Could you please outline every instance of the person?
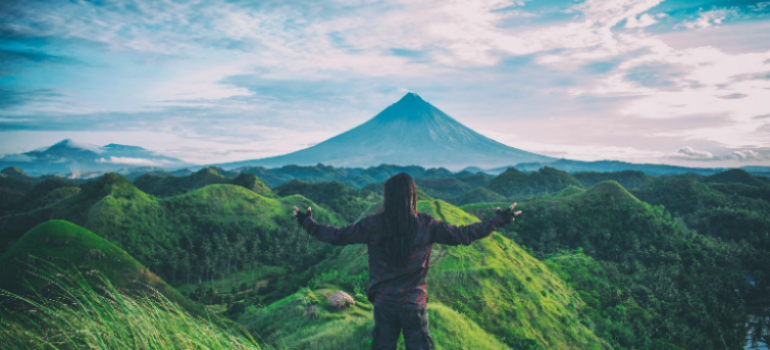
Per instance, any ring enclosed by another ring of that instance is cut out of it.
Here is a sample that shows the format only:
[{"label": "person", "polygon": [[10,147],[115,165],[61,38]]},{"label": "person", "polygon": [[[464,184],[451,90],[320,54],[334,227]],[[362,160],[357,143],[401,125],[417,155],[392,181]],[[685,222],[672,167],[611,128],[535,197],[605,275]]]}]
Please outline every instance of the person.
[{"label": "person", "polygon": [[417,187],[411,176],[403,172],[389,178],[384,185],[384,203],[381,212],[370,215],[347,227],[334,227],[316,223],[312,217],[312,208],[303,213],[295,205],[294,214],[299,224],[312,236],[321,241],[337,245],[366,244],[368,249],[369,276],[368,299],[374,306],[375,327],[373,333],[372,350],[395,350],[402,329],[407,350],[433,350],[433,344],[428,328],[427,297],[426,278],[429,270],[431,249],[434,243],[449,245],[470,245],[473,241],[487,237],[494,231],[511,222],[521,211],[513,212],[516,202],[505,210],[498,208],[495,216],[488,220],[464,226],[454,226],[437,220],[427,214],[417,213]]}]

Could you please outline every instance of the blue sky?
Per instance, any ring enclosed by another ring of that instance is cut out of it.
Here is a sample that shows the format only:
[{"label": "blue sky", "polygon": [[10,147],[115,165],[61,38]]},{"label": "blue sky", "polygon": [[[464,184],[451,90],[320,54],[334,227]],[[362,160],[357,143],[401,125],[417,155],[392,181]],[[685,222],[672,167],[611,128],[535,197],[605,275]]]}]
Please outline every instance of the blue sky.
[{"label": "blue sky", "polygon": [[49,145],[66,138],[101,145],[112,143],[138,145],[197,164],[260,158],[305,148],[366,121],[409,91],[415,92],[462,123],[504,144],[547,155],[585,160],[607,159],[702,166],[770,165],[770,1],[595,0],[579,1],[249,1],[7,1],[0,2],[0,154],[18,153]]}]

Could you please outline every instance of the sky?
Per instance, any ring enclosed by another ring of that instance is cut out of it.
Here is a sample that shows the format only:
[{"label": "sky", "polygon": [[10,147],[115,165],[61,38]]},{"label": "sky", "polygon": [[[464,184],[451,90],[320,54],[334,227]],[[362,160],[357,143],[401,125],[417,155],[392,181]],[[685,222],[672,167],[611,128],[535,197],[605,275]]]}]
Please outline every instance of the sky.
[{"label": "sky", "polygon": [[513,147],[555,157],[582,160],[613,160],[706,167],[770,165],[770,1],[720,0],[449,1],[237,1],[203,0],[187,2],[161,0],[123,1],[0,1],[0,156],[46,147],[64,139],[100,145],[114,143],[140,146],[199,165],[274,156],[305,148],[363,123],[407,93],[413,91],[460,122],[486,136]]}]

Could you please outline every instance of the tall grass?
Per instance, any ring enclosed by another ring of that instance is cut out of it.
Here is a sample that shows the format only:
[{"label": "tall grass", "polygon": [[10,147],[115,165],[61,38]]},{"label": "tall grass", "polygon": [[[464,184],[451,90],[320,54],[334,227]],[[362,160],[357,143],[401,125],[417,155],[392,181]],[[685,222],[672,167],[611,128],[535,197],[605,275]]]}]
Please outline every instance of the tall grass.
[{"label": "tall grass", "polygon": [[245,331],[241,334],[231,329],[226,329],[212,319],[203,319],[192,317],[162,295],[151,289],[140,293],[119,291],[96,271],[90,273],[102,283],[93,283],[94,278],[75,272],[64,272],[49,264],[47,272],[36,268],[36,274],[49,280],[55,291],[45,296],[34,292],[31,296],[24,296],[0,290],[3,303],[0,316],[0,349],[131,349],[242,349],[265,350],[270,348],[257,344]]}]

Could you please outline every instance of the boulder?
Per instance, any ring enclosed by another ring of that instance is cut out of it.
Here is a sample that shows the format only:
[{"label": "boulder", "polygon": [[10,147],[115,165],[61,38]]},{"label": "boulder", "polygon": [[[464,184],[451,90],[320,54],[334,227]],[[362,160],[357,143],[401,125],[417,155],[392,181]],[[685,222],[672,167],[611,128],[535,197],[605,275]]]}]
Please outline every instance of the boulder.
[{"label": "boulder", "polygon": [[340,308],[347,308],[355,304],[355,300],[348,294],[342,291],[339,291],[329,297],[329,301],[331,302],[332,306]]}]

